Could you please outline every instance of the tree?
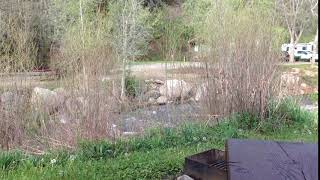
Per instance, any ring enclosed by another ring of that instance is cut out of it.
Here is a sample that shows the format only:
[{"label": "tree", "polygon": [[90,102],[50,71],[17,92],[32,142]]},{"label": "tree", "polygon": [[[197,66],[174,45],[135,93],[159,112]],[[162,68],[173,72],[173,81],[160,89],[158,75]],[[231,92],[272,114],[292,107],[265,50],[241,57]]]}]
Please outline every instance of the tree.
[{"label": "tree", "polygon": [[309,10],[307,0],[276,0],[276,4],[277,10],[278,10],[288,29],[290,37],[290,47],[289,52],[290,58],[289,62],[294,62],[294,52],[295,46],[298,42],[302,34],[307,26],[310,22]]},{"label": "tree", "polygon": [[46,65],[49,46],[50,41],[47,35],[49,31],[47,24],[47,11],[48,7],[46,1],[31,1],[9,0],[0,0],[1,7],[0,8],[0,69],[7,71],[28,71],[35,67],[42,67]]},{"label": "tree", "polygon": [[[317,19],[318,17],[318,0],[309,0],[311,12],[313,16]],[[317,52],[318,48],[318,26],[317,24],[317,28],[315,37],[313,43],[313,55],[311,59],[311,63],[314,64],[315,62],[315,56]]]},{"label": "tree", "polygon": [[150,37],[148,29],[145,25],[145,21],[148,15],[148,11],[142,8],[141,0],[118,0],[113,3],[110,8],[111,10],[111,18],[113,22],[112,35],[114,48],[118,56],[118,60],[123,62],[122,63],[121,91],[121,99],[123,100],[125,97],[125,79],[127,75],[126,70],[127,65],[130,58],[134,59],[135,57],[140,55],[144,55],[147,49],[147,43]]}]

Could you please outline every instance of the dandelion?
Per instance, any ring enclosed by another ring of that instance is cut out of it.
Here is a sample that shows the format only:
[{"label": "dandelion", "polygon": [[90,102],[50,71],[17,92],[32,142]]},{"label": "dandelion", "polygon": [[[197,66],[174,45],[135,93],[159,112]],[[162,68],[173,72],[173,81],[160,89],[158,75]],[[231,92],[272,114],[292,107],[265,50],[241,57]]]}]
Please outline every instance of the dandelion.
[{"label": "dandelion", "polygon": [[202,140],[205,141],[208,139],[205,137],[203,137]]},{"label": "dandelion", "polygon": [[64,176],[64,171],[60,170],[59,173],[60,176]]},{"label": "dandelion", "polygon": [[71,155],[69,158],[70,161],[74,161],[76,158],[76,156],[75,155]]},{"label": "dandelion", "polygon": [[50,162],[52,164],[54,164],[58,161],[56,159],[52,159]]},{"label": "dandelion", "polygon": [[309,135],[313,134],[312,133],[309,129],[307,130]]}]

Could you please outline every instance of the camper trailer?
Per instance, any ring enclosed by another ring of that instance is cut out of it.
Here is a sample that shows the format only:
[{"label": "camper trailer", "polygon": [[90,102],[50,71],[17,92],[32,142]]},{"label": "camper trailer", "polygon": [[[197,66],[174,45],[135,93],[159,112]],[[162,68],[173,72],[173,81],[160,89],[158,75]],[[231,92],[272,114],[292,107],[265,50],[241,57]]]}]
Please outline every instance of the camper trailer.
[{"label": "camper trailer", "polygon": [[[313,55],[315,56],[315,60],[317,63],[318,59],[318,54],[312,54],[313,49],[314,47],[312,42],[308,43],[300,43],[296,44],[294,51],[294,56],[295,60],[305,60],[309,61],[313,56]],[[285,62],[289,60],[289,53],[290,47],[293,45],[289,44],[283,44],[281,48],[282,52],[286,53],[284,55]]]},{"label": "camper trailer", "polygon": [[[295,51],[308,51],[312,52],[313,50],[313,43],[311,42],[309,43],[300,43],[296,44],[295,49]],[[284,44],[281,46],[281,50],[284,52],[289,52],[289,50],[292,45],[293,44]]]}]

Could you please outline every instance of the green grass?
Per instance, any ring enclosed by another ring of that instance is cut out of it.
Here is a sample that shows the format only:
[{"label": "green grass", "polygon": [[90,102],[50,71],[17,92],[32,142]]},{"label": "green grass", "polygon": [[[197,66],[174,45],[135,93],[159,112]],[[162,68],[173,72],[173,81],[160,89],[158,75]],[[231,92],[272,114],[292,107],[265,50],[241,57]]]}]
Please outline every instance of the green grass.
[{"label": "green grass", "polygon": [[318,65],[318,64],[313,65],[313,66],[310,64],[282,64],[278,66],[282,69],[280,70],[289,70],[293,68],[298,68],[302,70],[310,70],[317,71]]},{"label": "green grass", "polygon": [[310,86],[315,88],[318,87],[318,76],[311,77],[309,76],[304,75],[302,76],[301,77],[302,81],[308,85],[310,85]]},{"label": "green grass", "polygon": [[[224,123],[216,127],[195,125],[184,126],[170,132],[166,135],[165,131],[159,131],[150,138],[139,139],[127,144],[127,150],[125,146],[120,152],[111,156],[104,152],[107,143],[99,142],[91,143],[91,149],[86,146],[80,148],[79,152],[71,153],[62,152],[49,154],[45,156],[29,156],[18,154],[11,154],[3,153],[0,157],[0,163],[2,167],[0,174],[0,179],[160,179],[167,176],[179,174],[182,169],[184,158],[189,155],[209,149],[214,148],[223,149],[225,140],[229,138],[245,138],[267,140],[279,140],[294,141],[317,142],[317,129],[308,127],[293,127],[285,128],[277,133],[267,134],[259,133],[252,131],[236,129],[236,126],[229,123]],[[57,163],[49,163],[55,158]]]},{"label": "green grass", "polygon": [[308,97],[311,101],[313,103],[319,102],[318,101],[318,93],[311,93],[313,94],[309,94]]},{"label": "green grass", "polygon": [[[213,148],[224,150],[225,141],[230,138],[238,138],[270,140],[314,142],[318,142],[318,129],[314,120],[317,114],[313,114],[302,110],[288,100],[281,104],[277,104],[277,108],[270,110],[268,118],[272,118],[271,125],[267,123],[258,124],[256,118],[247,114],[236,115],[223,122],[218,125],[213,126],[201,124],[185,124],[175,128],[171,128],[153,129],[147,132],[142,137],[138,137],[127,140],[119,140],[114,143],[106,141],[88,142],[80,142],[79,147],[75,152],[68,152],[64,151],[56,152],[48,152],[48,154],[41,156],[28,155],[17,152],[4,152],[0,153],[0,179],[161,179],[167,177],[173,177],[181,173],[185,157],[192,154]],[[276,125],[279,127],[274,129],[274,122],[282,122]]]}]

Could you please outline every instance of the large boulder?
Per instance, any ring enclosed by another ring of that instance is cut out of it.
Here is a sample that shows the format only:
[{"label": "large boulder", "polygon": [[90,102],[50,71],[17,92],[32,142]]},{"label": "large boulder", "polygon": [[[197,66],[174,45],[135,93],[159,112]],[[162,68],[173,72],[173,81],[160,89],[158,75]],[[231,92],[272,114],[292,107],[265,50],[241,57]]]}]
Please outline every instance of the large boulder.
[{"label": "large boulder", "polygon": [[37,111],[45,111],[50,113],[54,112],[60,108],[58,107],[62,107],[64,100],[64,98],[59,97],[58,93],[50,90],[38,87],[35,87],[33,90],[30,101],[32,107]]},{"label": "large boulder", "polygon": [[300,77],[294,74],[290,73],[285,73],[281,75],[281,81],[283,86],[297,86],[299,85]]},{"label": "large boulder", "polygon": [[309,70],[305,70],[304,73],[305,75],[311,77],[315,77],[317,74],[317,72],[314,72]]},{"label": "large boulder", "polygon": [[164,82],[160,80],[155,80],[151,79],[149,80],[145,80],[146,88],[147,91],[157,90],[158,91],[160,87],[161,86],[165,83]]},{"label": "large boulder", "polygon": [[153,105],[151,104],[156,104],[157,103],[157,99],[156,99],[152,97],[150,97],[147,101],[147,103]]},{"label": "large boulder", "polygon": [[160,92],[156,90],[149,90],[151,91],[147,91],[144,95],[144,98],[147,99],[153,98],[156,99],[161,96]]},{"label": "large boulder", "polygon": [[196,100],[194,101],[199,101],[205,99],[203,98],[207,97],[208,93],[207,95],[208,92],[207,87],[208,89],[207,83],[204,83],[202,84],[198,87],[197,87],[194,99]]},{"label": "large boulder", "polygon": [[175,79],[171,80],[167,80],[159,89],[160,93],[162,96],[165,96],[169,99],[167,100],[185,99],[186,99],[191,96],[190,95],[192,88],[192,86],[184,81],[185,80],[180,80]]},{"label": "large boulder", "polygon": [[281,75],[281,79],[280,94],[281,96],[290,95],[294,95],[299,93],[300,83],[300,77],[298,75],[290,73],[285,73]]}]

